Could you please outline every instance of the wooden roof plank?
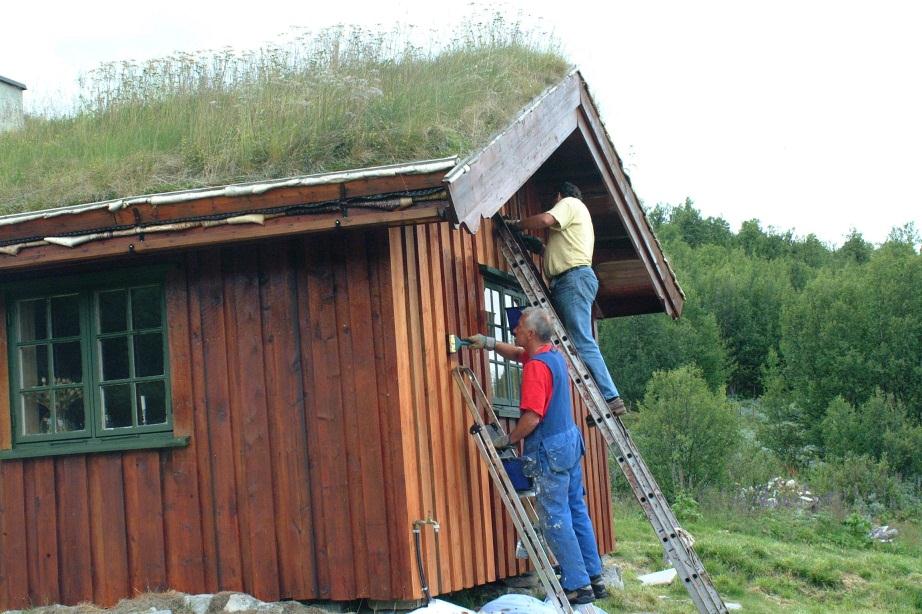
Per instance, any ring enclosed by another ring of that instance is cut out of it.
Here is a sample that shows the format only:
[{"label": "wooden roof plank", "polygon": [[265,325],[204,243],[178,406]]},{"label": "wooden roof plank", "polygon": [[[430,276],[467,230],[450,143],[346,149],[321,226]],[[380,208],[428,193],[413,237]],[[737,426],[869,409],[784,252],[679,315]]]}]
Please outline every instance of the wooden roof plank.
[{"label": "wooden roof plank", "polygon": [[477,232],[482,218],[489,218],[513,196],[576,128],[575,110],[579,104],[579,74],[574,71],[527,108],[511,126],[497,136],[485,147],[462,162],[445,177],[459,224],[463,224],[472,232]]}]

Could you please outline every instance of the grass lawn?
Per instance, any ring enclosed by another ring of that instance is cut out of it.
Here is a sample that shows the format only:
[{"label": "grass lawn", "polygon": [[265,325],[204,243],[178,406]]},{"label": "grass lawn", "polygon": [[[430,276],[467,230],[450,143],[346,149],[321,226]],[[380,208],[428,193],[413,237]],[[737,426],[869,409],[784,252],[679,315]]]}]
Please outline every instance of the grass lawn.
[{"label": "grass lawn", "polygon": [[[725,601],[741,603],[745,612],[757,613],[780,612],[828,613],[832,612],[922,612],[922,524],[917,520],[891,523],[901,531],[893,544],[872,543],[863,538],[864,529],[855,529],[827,514],[805,515],[775,511],[750,514],[728,512],[705,512],[700,520],[682,523],[696,539],[695,548]],[[664,569],[663,554],[650,526],[635,501],[614,501],[619,550],[616,554],[623,571],[626,589],[597,604],[611,614],[618,612],[696,612],[683,587],[676,583],[667,587],[642,587],[636,576]]]}]

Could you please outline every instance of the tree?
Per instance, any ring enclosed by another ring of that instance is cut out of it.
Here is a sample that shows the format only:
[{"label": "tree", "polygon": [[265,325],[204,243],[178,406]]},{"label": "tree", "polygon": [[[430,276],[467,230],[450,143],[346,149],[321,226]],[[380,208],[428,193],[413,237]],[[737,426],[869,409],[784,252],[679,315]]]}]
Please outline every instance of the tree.
[{"label": "tree", "polygon": [[630,403],[639,400],[644,396],[645,387],[655,371],[674,369],[684,364],[694,364],[701,370],[702,376],[713,391],[725,386],[730,371],[727,350],[720,336],[716,320],[713,315],[689,305],[682,319],[674,321],[664,314],[654,314],[606,320],[600,323],[599,332],[600,347],[622,397]]},{"label": "tree", "polygon": [[840,248],[835,252],[837,257],[844,262],[858,264],[863,264],[869,261],[873,252],[873,246],[869,243],[865,241],[861,233],[852,228],[846,238],[846,240]]},{"label": "tree", "polygon": [[726,481],[728,463],[741,438],[739,418],[722,390],[711,391],[698,368],[687,365],[674,370],[655,372],[647,387],[634,430],[638,445],[665,494],[671,497],[680,491],[699,492],[705,488],[723,486]]},{"label": "tree", "polygon": [[763,373],[764,392],[760,400],[762,419],[758,430],[760,439],[766,447],[772,451],[789,470],[803,466],[813,457],[815,450],[808,442],[807,434],[809,430],[803,407],[797,403],[794,396],[786,384],[778,354],[772,350],[769,354]]},{"label": "tree", "polygon": [[823,270],[800,293],[785,305],[781,329],[781,349],[786,363],[786,376],[815,424],[821,421],[830,402],[839,395],[855,407],[869,399],[877,388],[895,397],[916,420],[922,418],[922,257],[903,244],[888,244],[877,250],[865,265]]}]

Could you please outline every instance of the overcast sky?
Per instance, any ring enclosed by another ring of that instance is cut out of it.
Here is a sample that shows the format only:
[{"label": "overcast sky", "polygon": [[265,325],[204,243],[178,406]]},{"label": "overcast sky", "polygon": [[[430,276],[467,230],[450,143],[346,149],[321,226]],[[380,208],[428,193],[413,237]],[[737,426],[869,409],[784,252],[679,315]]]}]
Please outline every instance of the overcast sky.
[{"label": "overcast sky", "polygon": [[[640,197],[647,203],[679,203],[689,196],[704,214],[725,217],[736,231],[742,221],[753,218],[781,230],[793,229],[800,237],[812,232],[828,243],[839,244],[853,226],[872,242],[883,242],[891,228],[913,221],[922,230],[922,2],[710,2],[559,2],[496,0],[487,6],[557,34],[567,55],[583,71]],[[4,7],[0,38],[0,74],[27,84],[26,105],[35,110],[74,95],[76,76],[107,60],[142,60],[175,52],[224,47],[253,48],[294,26],[321,27],[338,23],[376,24],[411,23],[426,29],[450,26],[483,14],[483,5],[412,0],[398,3],[341,1],[322,3],[270,0],[248,3],[160,0],[154,4],[87,0],[50,9],[44,2],[19,2]]]}]

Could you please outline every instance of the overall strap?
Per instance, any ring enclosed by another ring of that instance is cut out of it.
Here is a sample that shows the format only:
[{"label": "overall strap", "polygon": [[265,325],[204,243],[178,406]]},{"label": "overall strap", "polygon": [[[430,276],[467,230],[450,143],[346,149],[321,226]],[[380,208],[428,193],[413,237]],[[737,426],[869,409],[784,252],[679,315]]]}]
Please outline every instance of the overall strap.
[{"label": "overall strap", "polygon": [[546,365],[552,374],[553,386],[551,397],[547,410],[542,420],[528,439],[527,447],[539,444],[542,440],[573,428],[572,407],[569,382],[569,377],[565,361],[559,352],[552,350],[534,355],[531,359],[538,360]]}]

